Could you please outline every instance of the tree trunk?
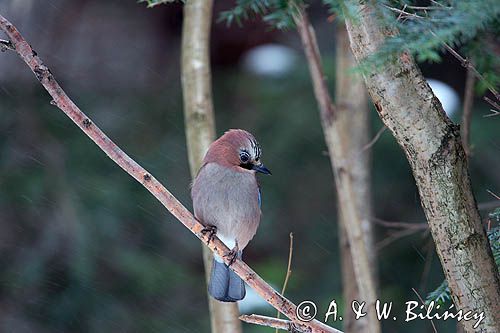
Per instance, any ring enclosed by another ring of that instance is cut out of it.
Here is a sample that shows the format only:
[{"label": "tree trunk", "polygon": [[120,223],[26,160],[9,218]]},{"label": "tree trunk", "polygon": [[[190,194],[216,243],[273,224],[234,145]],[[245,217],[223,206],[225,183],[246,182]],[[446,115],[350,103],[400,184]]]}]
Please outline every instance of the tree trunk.
[{"label": "tree trunk", "polygon": [[[186,135],[191,176],[195,177],[200,167],[204,156],[209,146],[215,139],[215,125],[211,89],[211,77],[209,55],[209,38],[211,27],[212,10],[213,0],[192,0],[186,2],[184,6],[184,17],[182,39],[182,81]],[[208,297],[212,333],[238,333],[242,331],[237,303],[224,303]],[[212,264],[213,253],[207,247],[203,245],[203,257],[207,281],[208,281]]]},{"label": "tree trunk", "polygon": [[[397,58],[385,66],[365,75],[366,86],[381,118],[403,149],[413,171],[420,197],[452,295],[456,308],[465,311],[484,312],[485,317],[481,325],[474,330],[475,321],[462,321],[467,332],[500,332],[500,285],[498,271],[494,263],[486,234],[483,228],[469,179],[467,160],[462,146],[458,127],[448,119],[439,101],[433,94],[411,56],[403,51]],[[355,20],[346,20],[352,50],[358,62],[375,53],[384,42],[386,29],[382,26],[371,3],[363,1],[351,1],[359,15]]]},{"label": "tree trunk", "polygon": [[[337,115],[335,128],[324,128],[325,132],[343,129],[340,133],[347,155],[343,158],[350,161],[349,166],[345,171],[346,175],[341,181],[350,180],[352,187],[355,213],[359,216],[368,255],[369,262],[374,281],[376,281],[376,266],[373,230],[371,220],[372,211],[371,202],[370,169],[370,149],[364,149],[369,140],[369,118],[368,97],[362,78],[347,72],[357,65],[350,49],[347,32],[344,25],[339,24],[336,29],[336,91],[335,95]],[[348,333],[367,332],[368,321],[356,320],[353,311],[349,311],[352,300],[361,300],[356,281],[350,244],[346,229],[350,227],[351,221],[345,219],[339,210],[339,228],[342,270],[342,280],[346,311],[343,316],[344,331]],[[335,167],[333,161],[331,167]],[[336,149],[331,146],[330,150]]]},{"label": "tree trunk", "polygon": [[[314,31],[308,20],[306,12],[302,10],[295,20],[307,58],[313,84],[314,91],[320,110],[322,125],[335,179],[341,220],[346,226],[345,230],[350,248],[351,258],[357,287],[359,291],[359,298],[366,303],[364,310],[367,310],[367,318],[359,320],[365,329],[364,332],[380,333],[380,324],[373,309],[377,298],[373,272],[370,263],[373,252],[369,250],[369,237],[365,237],[371,230],[365,230],[369,217],[365,215],[365,203],[358,197],[365,194],[358,186],[364,174],[360,165],[355,166],[358,162],[362,164],[363,155],[360,150],[352,151],[351,140],[351,135],[367,135],[360,133],[353,134],[347,123],[352,124],[348,112],[350,106],[341,105],[341,109],[335,109],[332,104],[331,98],[327,88],[321,63],[321,58]],[[344,258],[344,263],[350,258]],[[351,312],[349,305],[347,312]],[[358,94],[355,98],[361,98]]]}]

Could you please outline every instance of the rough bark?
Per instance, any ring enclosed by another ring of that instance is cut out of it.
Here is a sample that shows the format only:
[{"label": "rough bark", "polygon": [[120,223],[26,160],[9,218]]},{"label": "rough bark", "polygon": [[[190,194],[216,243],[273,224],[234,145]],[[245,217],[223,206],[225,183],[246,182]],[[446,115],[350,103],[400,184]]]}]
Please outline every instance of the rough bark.
[{"label": "rough bark", "polygon": [[251,287],[268,303],[287,317],[301,330],[308,332],[329,332],[336,333],[342,332],[328,326],[317,320],[306,322],[301,321],[297,315],[297,306],[274,289],[267,283],[241,259],[231,257],[231,250],[214,235],[211,235],[203,225],[197,221],[188,209],[179,202],[175,196],[150,173],[131,158],[119,147],[71,100],[58,83],[50,70],[43,62],[27,41],[21,35],[17,28],[0,14],[0,29],[9,37],[9,49],[13,49],[27,65],[41,84],[47,91],[53,99],[50,103],[57,107],[114,162],[152,194],[173,216],[187,228],[212,251],[221,257],[227,265]]},{"label": "rough bark", "polygon": [[[354,165],[364,157],[360,150],[352,151],[350,143],[351,129],[346,127],[349,120],[348,109],[343,104],[340,109],[335,109],[332,103],[324,77],[320,54],[313,27],[309,23],[306,12],[302,10],[295,20],[307,58],[312,79],[315,96],[319,106],[322,125],[335,179],[338,199],[338,207],[343,223],[349,226],[345,230],[349,244],[355,279],[361,300],[366,302],[366,309],[374,309],[376,298],[376,288],[370,263],[374,251],[369,251],[369,243],[364,233],[371,231],[365,229],[369,221],[363,210],[362,203],[359,197],[362,191],[359,192],[358,181],[365,181],[354,177],[363,176],[363,172]],[[366,332],[380,333],[380,323],[377,318],[375,311],[367,311],[367,318],[360,321],[364,327]]]},{"label": "rough bark", "polygon": [[[462,146],[458,127],[448,119],[439,101],[433,94],[411,56],[403,51],[398,57],[383,67],[364,75],[366,86],[381,118],[404,150],[413,172],[419,192],[421,201],[452,295],[456,308],[465,311],[484,312],[486,318],[477,330],[473,328],[474,321],[463,322],[467,332],[500,332],[500,285],[498,271],[494,263],[486,234],[483,228],[471,186],[466,156]],[[359,1],[351,1],[353,6],[357,7],[358,14],[355,20],[346,20],[352,51],[359,62],[375,53],[384,41],[386,31],[377,17],[376,11],[371,2]]]},{"label": "rough bark", "polygon": [[[185,128],[191,177],[195,178],[210,144],[215,140],[215,126],[211,88],[211,77],[209,51],[213,0],[194,0],[185,2],[182,40],[181,63],[181,74],[184,105]],[[208,296],[212,333],[238,333],[242,331],[241,322],[238,318],[239,314],[237,303],[226,303],[220,302]],[[207,283],[209,279],[212,264],[213,254],[206,246],[202,245],[203,257]]]},{"label": "rough bark", "polygon": [[[336,125],[324,128],[325,132],[337,130],[346,154],[343,159],[349,161],[349,168],[344,169],[346,176],[339,180],[352,182],[352,196],[354,212],[348,215],[357,215],[361,225],[366,246],[372,277],[376,286],[376,266],[373,230],[371,220],[372,211],[371,202],[370,171],[370,149],[364,149],[369,141],[369,118],[368,97],[362,78],[349,72],[356,64],[350,48],[347,32],[344,25],[337,25],[336,36],[336,89],[335,96],[337,115],[335,121]],[[351,221],[344,219],[343,214],[339,214],[339,228],[342,270],[342,276],[343,292],[346,309],[350,307],[351,301],[361,299],[356,281],[350,244],[346,229],[350,227]],[[345,311],[343,318],[344,332],[367,332],[367,321],[361,320],[356,320],[353,311]],[[329,150],[336,149],[332,146]]]}]

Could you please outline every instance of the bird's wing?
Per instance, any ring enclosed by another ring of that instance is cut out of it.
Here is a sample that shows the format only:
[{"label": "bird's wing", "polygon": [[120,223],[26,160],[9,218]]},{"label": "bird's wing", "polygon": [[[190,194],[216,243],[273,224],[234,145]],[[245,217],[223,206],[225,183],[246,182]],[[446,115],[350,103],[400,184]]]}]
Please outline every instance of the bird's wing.
[{"label": "bird's wing", "polygon": [[259,208],[261,208],[261,190],[259,185],[258,187],[258,200]]}]

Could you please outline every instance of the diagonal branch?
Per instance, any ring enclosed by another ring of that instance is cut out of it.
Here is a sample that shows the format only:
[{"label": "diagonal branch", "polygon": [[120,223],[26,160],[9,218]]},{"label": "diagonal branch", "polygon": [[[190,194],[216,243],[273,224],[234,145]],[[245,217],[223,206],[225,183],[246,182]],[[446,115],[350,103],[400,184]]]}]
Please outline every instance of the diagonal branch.
[{"label": "diagonal branch", "polygon": [[175,217],[213,251],[223,258],[226,264],[230,265],[232,269],[266,301],[290,319],[298,327],[304,330],[314,332],[341,332],[316,320],[306,323],[300,322],[296,314],[296,305],[277,292],[240,259],[236,259],[231,264],[230,251],[217,237],[213,237],[208,233],[204,232],[204,227],[194,217],[159,181],[132,159],[108,137],[80,110],[66,94],[57,82],[53,75],[14,26],[0,14],[0,29],[5,32],[17,53],[30,68],[53,99],[51,103],[60,109],[91,139],[96,143],[99,148],[105,152],[107,156],[141,184],[166,207],[169,212]]},{"label": "diagonal branch", "polygon": [[485,96],[484,99],[487,102],[496,109],[490,109],[491,113],[487,115],[482,116],[484,117],[487,117],[496,116],[500,114],[500,112],[497,110],[500,110],[500,105],[494,101]]},{"label": "diagonal branch", "polygon": [[253,315],[243,315],[238,318],[243,321],[247,323],[264,326],[270,327],[283,330],[294,333],[306,332],[296,326],[292,321],[286,320],[264,316],[252,314]]},{"label": "diagonal branch", "polygon": [[[462,66],[468,70],[472,71],[472,72],[479,80],[483,82],[499,102],[500,100],[500,95],[493,85],[488,81],[484,77],[473,65],[470,60],[463,57],[456,51],[450,46],[446,43],[444,41],[440,40],[446,49],[451,54],[460,62]],[[431,32],[432,35],[439,39],[437,35],[432,31]]]}]

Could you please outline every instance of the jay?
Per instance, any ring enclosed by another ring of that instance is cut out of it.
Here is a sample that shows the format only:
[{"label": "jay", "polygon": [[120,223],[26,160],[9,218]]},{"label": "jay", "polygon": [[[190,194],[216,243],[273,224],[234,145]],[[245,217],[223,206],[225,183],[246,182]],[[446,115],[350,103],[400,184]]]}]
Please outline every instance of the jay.
[{"label": "jay", "polygon": [[[261,148],[253,135],[246,131],[239,129],[231,129],[211,144],[205,156],[201,167],[192,185],[191,193],[195,217],[210,230],[215,231],[218,237],[232,252],[236,256],[240,258],[244,249],[255,234],[261,218],[261,195],[256,176],[257,172],[270,175],[271,173],[261,162]],[[245,286],[243,280],[232,271],[219,256],[215,254],[208,288],[209,294],[217,300],[225,302],[235,302],[243,299],[245,295]]]}]

